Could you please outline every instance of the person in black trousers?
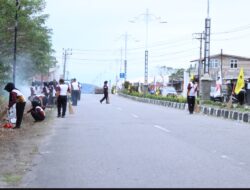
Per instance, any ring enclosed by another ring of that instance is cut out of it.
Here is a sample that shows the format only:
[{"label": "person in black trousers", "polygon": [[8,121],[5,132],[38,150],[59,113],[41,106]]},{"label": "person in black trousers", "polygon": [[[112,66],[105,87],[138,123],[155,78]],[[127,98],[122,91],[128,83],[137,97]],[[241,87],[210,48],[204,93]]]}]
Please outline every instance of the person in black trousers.
[{"label": "person in black trousers", "polygon": [[197,88],[198,88],[194,78],[194,76],[189,83],[187,89],[187,97],[188,109],[191,115],[192,114],[193,114],[195,106],[195,101],[197,92]]},{"label": "person in black trousers", "polygon": [[64,118],[66,113],[67,103],[67,93],[70,93],[70,89],[69,85],[65,84],[64,79],[60,79],[59,82],[59,84],[56,89],[57,99],[57,107],[58,113],[57,117],[61,117]]},{"label": "person in black trousers", "polygon": [[109,104],[108,90],[108,84],[107,86],[108,81],[104,81],[103,90],[104,96],[100,101],[101,104],[106,98],[106,104]]},{"label": "person in black trousers", "polygon": [[15,103],[16,105],[16,127],[15,125],[14,129],[20,128],[21,126],[22,121],[25,107],[26,103],[26,101],[24,95],[16,88],[15,87],[14,83],[10,82],[5,86],[4,91],[5,89],[8,93],[9,91],[9,98],[8,111]]}]

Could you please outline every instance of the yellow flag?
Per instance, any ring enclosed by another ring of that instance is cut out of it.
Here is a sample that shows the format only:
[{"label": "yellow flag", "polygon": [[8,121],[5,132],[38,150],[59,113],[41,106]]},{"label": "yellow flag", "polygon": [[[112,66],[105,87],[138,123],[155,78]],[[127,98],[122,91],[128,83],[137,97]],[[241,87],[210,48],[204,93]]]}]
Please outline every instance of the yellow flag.
[{"label": "yellow flag", "polygon": [[190,80],[192,80],[190,81],[194,80],[194,74],[191,74]]},{"label": "yellow flag", "polygon": [[244,79],[244,73],[243,68],[241,68],[237,81],[235,88],[235,93],[238,94],[243,87],[244,89],[245,84]]}]

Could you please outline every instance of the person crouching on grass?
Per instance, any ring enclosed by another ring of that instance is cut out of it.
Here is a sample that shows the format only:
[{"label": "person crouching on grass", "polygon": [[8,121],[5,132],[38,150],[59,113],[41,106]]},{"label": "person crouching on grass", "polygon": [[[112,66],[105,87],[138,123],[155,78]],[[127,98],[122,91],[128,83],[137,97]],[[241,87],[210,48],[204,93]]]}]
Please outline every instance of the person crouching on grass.
[{"label": "person crouching on grass", "polygon": [[43,109],[39,100],[33,100],[32,102],[31,100],[32,106],[32,108],[31,109],[27,111],[27,113],[31,113],[32,117],[34,118],[35,122],[39,121],[43,121],[45,118],[45,110],[44,112],[45,106]]}]

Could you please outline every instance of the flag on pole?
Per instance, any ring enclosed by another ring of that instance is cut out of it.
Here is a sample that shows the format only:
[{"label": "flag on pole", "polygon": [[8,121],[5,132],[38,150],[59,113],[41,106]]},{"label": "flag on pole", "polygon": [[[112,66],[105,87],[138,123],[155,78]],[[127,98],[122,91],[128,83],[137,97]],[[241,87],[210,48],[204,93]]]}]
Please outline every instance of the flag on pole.
[{"label": "flag on pole", "polygon": [[190,79],[191,81],[194,80],[194,74],[191,74]]},{"label": "flag on pole", "polygon": [[242,87],[243,89],[245,85],[244,78],[244,73],[243,68],[241,68],[237,81],[235,88],[235,93],[237,94],[241,91]]},{"label": "flag on pole", "polygon": [[221,90],[222,84],[222,79],[221,70],[220,72],[219,70],[217,79],[216,84],[216,93],[219,95],[221,95],[222,88]]}]

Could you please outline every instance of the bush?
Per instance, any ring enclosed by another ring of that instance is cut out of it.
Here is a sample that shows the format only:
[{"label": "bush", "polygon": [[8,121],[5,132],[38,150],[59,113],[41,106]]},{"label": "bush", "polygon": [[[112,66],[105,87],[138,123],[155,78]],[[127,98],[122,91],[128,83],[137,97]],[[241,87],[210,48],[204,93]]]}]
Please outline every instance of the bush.
[{"label": "bush", "polygon": [[144,95],[145,94],[133,91],[131,92],[128,90],[123,90],[122,93],[133,96],[141,97],[145,97],[146,98],[159,100],[168,101],[176,102],[181,103],[186,103],[187,101],[188,100],[184,97],[182,96],[162,96],[151,94],[148,93]]}]

